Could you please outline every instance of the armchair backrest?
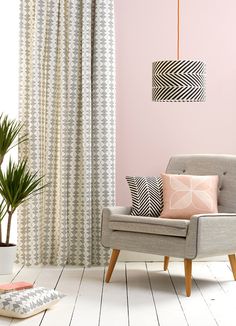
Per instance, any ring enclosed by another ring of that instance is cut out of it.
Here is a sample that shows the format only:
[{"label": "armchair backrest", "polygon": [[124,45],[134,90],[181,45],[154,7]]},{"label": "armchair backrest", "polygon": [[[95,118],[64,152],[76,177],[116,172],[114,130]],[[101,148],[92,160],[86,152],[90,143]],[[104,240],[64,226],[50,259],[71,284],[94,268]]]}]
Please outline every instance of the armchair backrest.
[{"label": "armchair backrest", "polygon": [[194,155],[180,155],[171,157],[167,166],[166,173],[173,174],[179,174],[202,175],[219,175],[218,207],[219,212],[223,212],[232,213],[236,212],[236,155],[211,155],[198,154]]}]

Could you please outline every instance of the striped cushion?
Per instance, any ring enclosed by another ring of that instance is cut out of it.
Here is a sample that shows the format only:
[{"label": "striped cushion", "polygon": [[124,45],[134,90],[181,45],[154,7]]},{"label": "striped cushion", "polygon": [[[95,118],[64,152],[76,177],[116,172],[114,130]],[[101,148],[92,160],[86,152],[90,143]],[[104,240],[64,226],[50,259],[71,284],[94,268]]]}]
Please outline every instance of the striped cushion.
[{"label": "striped cushion", "polygon": [[161,177],[153,177],[127,176],[126,179],[128,183],[131,192],[132,202],[132,206],[131,215],[144,216],[159,217],[161,212],[163,208],[163,192],[162,181]]}]

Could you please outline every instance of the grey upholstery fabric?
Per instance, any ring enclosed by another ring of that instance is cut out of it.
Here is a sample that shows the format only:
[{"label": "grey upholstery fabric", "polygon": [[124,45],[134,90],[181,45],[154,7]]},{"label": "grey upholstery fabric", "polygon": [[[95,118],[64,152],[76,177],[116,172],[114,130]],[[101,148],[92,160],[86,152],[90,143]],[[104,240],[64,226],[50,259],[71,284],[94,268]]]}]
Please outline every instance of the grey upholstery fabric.
[{"label": "grey upholstery fabric", "polygon": [[103,208],[102,214],[102,218],[101,237],[101,242],[103,246],[108,247],[115,248],[112,246],[111,239],[112,230],[109,229],[109,221],[111,216],[115,214],[122,214],[126,215],[130,214],[131,210],[131,207],[125,207],[118,206],[114,207],[107,207]]},{"label": "grey upholstery fabric", "polygon": [[173,256],[171,257],[176,257],[185,258],[185,242],[186,244],[185,238],[179,237],[159,235],[154,235],[142,233],[127,232],[121,231],[113,231],[111,237],[111,242],[112,244],[111,248],[115,248],[123,250],[127,250],[139,252],[155,254]]},{"label": "grey upholstery fabric", "polygon": [[196,215],[191,217],[188,233],[186,240],[186,257],[191,259],[212,256],[216,256],[226,254],[231,254],[236,252],[236,214],[208,214],[206,215]]},{"label": "grey upholstery fabric", "polygon": [[[102,228],[102,245],[112,248],[128,250],[190,259],[220,255],[225,254],[231,254],[236,252],[236,156],[230,155],[182,155],[170,158],[166,173],[182,174],[205,175],[219,175],[220,179],[219,186],[218,200],[219,204],[218,208],[220,213],[218,214],[195,215],[191,217],[190,221],[169,219],[165,222],[161,222],[160,218],[154,218],[155,221],[150,222],[148,217],[140,217],[128,216],[131,209],[130,207],[112,207],[103,209]],[[184,223],[186,223],[186,237],[178,234],[173,234],[176,230],[184,232]],[[162,230],[162,235],[153,233],[158,230]],[[149,231],[153,228],[152,235]],[[176,222],[183,223],[177,225]]]},{"label": "grey upholstery fabric", "polygon": [[188,226],[190,222],[187,220],[176,220],[159,218],[151,217],[141,217],[126,215],[112,215],[109,224],[109,228],[113,230],[128,231],[134,232],[145,233],[164,235],[183,237],[186,237]]}]

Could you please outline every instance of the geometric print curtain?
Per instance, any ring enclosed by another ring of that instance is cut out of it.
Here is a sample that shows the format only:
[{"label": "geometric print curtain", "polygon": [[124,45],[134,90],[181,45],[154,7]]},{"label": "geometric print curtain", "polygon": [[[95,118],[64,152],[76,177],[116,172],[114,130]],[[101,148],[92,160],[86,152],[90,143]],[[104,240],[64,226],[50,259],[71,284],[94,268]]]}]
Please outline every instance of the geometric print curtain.
[{"label": "geometric print curtain", "polygon": [[20,144],[19,157],[27,156],[29,167],[43,175],[48,186],[41,194],[31,198],[18,212],[18,261],[27,265],[40,264],[53,264],[58,265],[71,264],[87,266],[105,264],[108,259],[108,251],[100,244],[101,212],[103,206],[114,205],[115,193],[115,96],[114,15],[113,0],[21,0],[20,73],[20,119],[24,124],[23,133],[28,133],[28,141]]}]

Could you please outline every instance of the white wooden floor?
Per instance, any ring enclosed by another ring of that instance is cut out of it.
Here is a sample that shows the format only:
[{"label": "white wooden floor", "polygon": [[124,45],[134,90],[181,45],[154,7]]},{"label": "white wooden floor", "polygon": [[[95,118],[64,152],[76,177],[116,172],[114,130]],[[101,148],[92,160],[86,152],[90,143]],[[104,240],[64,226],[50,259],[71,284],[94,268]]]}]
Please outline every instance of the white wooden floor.
[{"label": "white wooden floor", "polygon": [[82,268],[67,266],[65,268],[48,266],[30,268],[15,266],[14,275],[0,276],[0,283],[15,281],[25,281],[34,282],[35,286],[42,286],[56,289],[67,295],[56,305],[45,313],[41,313],[33,317],[23,320],[19,320],[0,317],[0,326],[18,325],[23,326],[133,326],[175,326],[179,325],[202,326],[222,325],[227,326],[236,325],[234,314],[236,307],[236,284],[233,280],[229,264],[225,262],[193,262],[193,282],[192,295],[189,299],[185,296],[183,263],[170,261],[168,273],[163,271],[163,263],[154,263],[117,263],[110,285],[104,283],[105,270],[101,267],[93,268]]}]

